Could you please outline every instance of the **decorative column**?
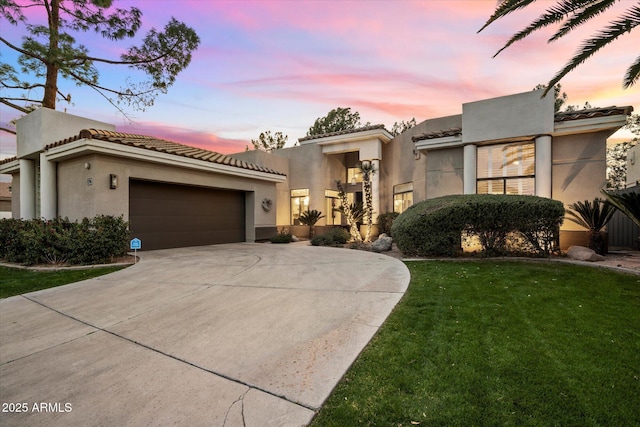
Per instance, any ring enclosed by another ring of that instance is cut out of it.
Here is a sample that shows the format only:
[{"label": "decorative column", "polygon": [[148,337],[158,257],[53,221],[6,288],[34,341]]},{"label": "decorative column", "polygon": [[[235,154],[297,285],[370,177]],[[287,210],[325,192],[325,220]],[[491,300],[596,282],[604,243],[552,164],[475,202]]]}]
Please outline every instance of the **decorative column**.
[{"label": "decorative column", "polygon": [[53,162],[48,160],[45,153],[40,153],[40,205],[41,217],[47,220],[57,218],[57,187],[56,164]]},{"label": "decorative column", "polygon": [[463,194],[476,194],[477,164],[477,147],[472,144],[468,144],[463,147]]},{"label": "decorative column", "polygon": [[535,138],[535,195],[541,197],[552,198],[552,137],[549,135],[543,135]]},{"label": "decorative column", "polygon": [[20,219],[31,219],[35,218],[35,163],[33,160],[23,159],[19,159],[20,169],[20,191],[19,195],[20,205]]}]

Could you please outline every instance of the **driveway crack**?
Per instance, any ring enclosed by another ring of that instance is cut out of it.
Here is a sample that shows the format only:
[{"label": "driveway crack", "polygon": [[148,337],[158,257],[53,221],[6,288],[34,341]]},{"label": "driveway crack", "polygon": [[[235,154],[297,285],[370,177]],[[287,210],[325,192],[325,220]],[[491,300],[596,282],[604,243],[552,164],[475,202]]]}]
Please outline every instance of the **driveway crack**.
[{"label": "driveway crack", "polygon": [[250,390],[250,388],[248,388],[245,392],[240,395],[236,400],[232,402],[229,408],[227,409],[223,423],[223,427],[227,425],[228,416],[235,405],[239,403],[241,405],[240,408],[242,421],[242,425],[246,427],[246,423],[244,413],[244,398]]}]

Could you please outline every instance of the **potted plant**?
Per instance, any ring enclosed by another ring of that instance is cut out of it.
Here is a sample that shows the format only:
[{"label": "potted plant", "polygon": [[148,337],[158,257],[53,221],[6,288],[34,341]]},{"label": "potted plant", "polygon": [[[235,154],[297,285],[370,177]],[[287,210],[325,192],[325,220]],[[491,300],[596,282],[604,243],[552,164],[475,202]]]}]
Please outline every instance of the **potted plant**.
[{"label": "potted plant", "polygon": [[309,226],[309,238],[310,240],[314,237],[315,233],[315,225],[319,219],[323,218],[322,212],[314,209],[315,210],[309,210],[305,211],[300,214],[299,220],[301,224]]},{"label": "potted plant", "polygon": [[603,255],[606,253],[606,239],[603,235],[602,230],[612,217],[616,210],[612,204],[605,200],[596,197],[592,202],[586,200],[583,202],[576,202],[568,206],[569,208],[566,212],[569,220],[587,229],[588,237],[588,247],[597,253]]}]

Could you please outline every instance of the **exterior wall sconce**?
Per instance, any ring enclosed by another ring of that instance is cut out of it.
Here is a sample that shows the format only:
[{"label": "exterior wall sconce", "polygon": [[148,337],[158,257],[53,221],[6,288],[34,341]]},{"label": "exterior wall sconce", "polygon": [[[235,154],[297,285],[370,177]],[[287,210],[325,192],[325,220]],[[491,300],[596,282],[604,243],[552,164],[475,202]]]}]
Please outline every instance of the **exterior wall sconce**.
[{"label": "exterior wall sconce", "polygon": [[118,182],[118,178],[116,174],[111,174],[109,175],[110,179],[110,189],[117,189]]},{"label": "exterior wall sconce", "polygon": [[363,160],[362,163],[362,168],[369,168],[371,164],[372,163],[368,160]]}]

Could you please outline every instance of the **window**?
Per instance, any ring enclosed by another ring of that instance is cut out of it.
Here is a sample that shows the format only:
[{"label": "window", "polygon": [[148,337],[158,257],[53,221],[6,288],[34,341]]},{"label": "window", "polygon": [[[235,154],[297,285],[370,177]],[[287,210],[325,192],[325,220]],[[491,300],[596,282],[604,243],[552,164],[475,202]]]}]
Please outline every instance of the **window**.
[{"label": "window", "polygon": [[301,213],[307,211],[309,207],[309,189],[296,189],[291,191],[291,225],[301,225],[299,220]]},{"label": "window", "polygon": [[341,225],[342,218],[339,210],[341,202],[339,198],[338,191],[332,190],[325,190],[326,209],[323,213],[325,216],[327,226],[328,225]]},{"label": "window", "polygon": [[395,185],[393,189],[394,191],[394,212],[401,213],[405,211],[409,207],[413,204],[413,183],[407,183],[403,184]]},{"label": "window", "polygon": [[514,143],[507,144],[477,147],[477,194],[512,194],[535,195],[535,148],[534,143]]},{"label": "window", "polygon": [[347,171],[347,184],[355,185],[355,184],[363,182],[363,176],[361,171],[359,167],[356,167],[352,168],[348,168]]}]

